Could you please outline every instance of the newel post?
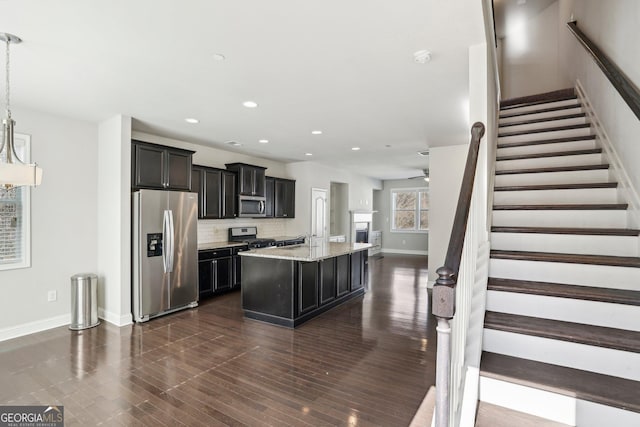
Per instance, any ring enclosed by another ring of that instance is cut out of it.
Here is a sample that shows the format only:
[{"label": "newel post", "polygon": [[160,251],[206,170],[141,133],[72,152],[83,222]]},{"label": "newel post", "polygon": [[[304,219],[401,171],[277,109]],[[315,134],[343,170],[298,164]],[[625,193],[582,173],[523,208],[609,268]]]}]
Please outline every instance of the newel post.
[{"label": "newel post", "polygon": [[437,319],[437,351],[436,386],[435,427],[449,427],[450,407],[449,405],[450,399],[451,328],[450,321],[453,317],[455,312],[455,274],[453,270],[447,266],[443,266],[437,270],[438,278],[434,285],[432,293],[432,312]]}]

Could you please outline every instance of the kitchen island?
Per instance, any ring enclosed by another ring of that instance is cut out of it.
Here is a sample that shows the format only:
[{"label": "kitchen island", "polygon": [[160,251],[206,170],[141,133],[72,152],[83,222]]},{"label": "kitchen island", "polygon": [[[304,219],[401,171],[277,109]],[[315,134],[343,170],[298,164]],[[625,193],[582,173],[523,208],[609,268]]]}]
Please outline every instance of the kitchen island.
[{"label": "kitchen island", "polygon": [[350,299],[364,294],[368,275],[368,250],[372,245],[365,243],[324,243],[306,244],[284,247],[253,250],[239,253],[242,257],[242,307],[246,317],[293,328],[318,315]]}]

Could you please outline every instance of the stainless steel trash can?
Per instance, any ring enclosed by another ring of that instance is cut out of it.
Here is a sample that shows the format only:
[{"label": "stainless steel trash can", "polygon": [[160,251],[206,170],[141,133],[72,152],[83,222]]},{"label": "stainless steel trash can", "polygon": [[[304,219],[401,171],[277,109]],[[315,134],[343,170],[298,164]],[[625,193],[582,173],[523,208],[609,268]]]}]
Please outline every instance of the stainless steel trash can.
[{"label": "stainless steel trash can", "polygon": [[88,273],[90,274],[77,274],[71,277],[71,321],[69,329],[74,330],[80,330],[94,327],[99,325],[97,306],[97,275]]}]

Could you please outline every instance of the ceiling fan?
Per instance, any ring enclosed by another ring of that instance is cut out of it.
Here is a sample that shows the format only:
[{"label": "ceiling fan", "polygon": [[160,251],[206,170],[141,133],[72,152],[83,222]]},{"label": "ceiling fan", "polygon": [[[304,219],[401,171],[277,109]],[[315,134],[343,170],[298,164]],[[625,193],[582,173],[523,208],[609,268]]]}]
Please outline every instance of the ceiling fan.
[{"label": "ceiling fan", "polygon": [[427,182],[429,182],[429,169],[422,169],[423,174],[421,175],[416,176],[408,178],[409,179],[422,179]]}]

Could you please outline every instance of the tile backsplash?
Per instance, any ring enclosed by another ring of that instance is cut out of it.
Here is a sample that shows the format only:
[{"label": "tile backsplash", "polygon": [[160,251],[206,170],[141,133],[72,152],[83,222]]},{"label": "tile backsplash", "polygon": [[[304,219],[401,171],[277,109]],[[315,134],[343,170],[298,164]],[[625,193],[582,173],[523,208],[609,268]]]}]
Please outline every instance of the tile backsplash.
[{"label": "tile backsplash", "polygon": [[231,227],[256,226],[258,231],[258,237],[264,237],[285,236],[285,219],[254,219],[248,218],[246,219],[212,220],[199,220],[197,230],[199,244],[215,242],[223,242],[228,240],[228,229]]}]

